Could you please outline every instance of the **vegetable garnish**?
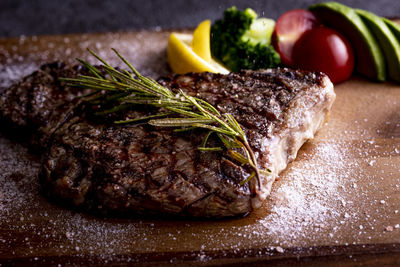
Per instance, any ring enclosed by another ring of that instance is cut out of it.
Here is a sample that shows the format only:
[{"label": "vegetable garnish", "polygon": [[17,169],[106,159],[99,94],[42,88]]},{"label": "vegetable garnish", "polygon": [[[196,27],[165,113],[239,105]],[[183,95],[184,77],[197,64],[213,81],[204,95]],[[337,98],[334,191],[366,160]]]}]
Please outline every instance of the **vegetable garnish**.
[{"label": "vegetable garnish", "polygon": [[309,11],[301,9],[295,9],[286,12],[280,16],[276,22],[275,28],[272,37],[272,43],[274,47],[279,54],[281,58],[282,64],[290,67],[294,67],[293,56],[293,49],[295,44],[302,34],[311,29],[320,25],[321,24],[315,15]]},{"label": "vegetable garnish", "polygon": [[234,7],[232,7],[224,11],[224,17],[213,24],[211,28],[211,55],[220,61],[230,70],[234,72],[244,69],[261,69],[277,67],[280,62],[280,56],[270,44],[270,37],[275,26],[275,22],[269,19],[263,18],[257,18],[257,14],[253,10],[249,8],[243,11],[241,11]]},{"label": "vegetable garnish", "polygon": [[173,72],[179,74],[184,74],[190,72],[203,72],[207,71],[209,72],[226,74],[230,71],[216,61],[211,57],[210,44],[210,27],[211,23],[208,19],[199,24],[193,33],[182,33],[174,32],[170,34],[167,47],[167,60],[170,67]]},{"label": "vegetable garnish", "polygon": [[303,69],[314,71],[321,71],[328,75],[332,82],[335,84],[345,81],[351,76],[354,68],[354,54],[351,45],[347,39],[335,30],[325,27],[316,27],[304,33],[295,44],[293,50],[293,65]]},{"label": "vegetable garnish", "polygon": [[[88,101],[98,100],[100,95],[115,102],[115,107],[102,113],[110,113],[136,105],[141,104],[153,106],[168,110],[153,116],[142,118],[136,118],[132,120],[116,121],[117,124],[132,123],[141,120],[147,120],[150,125],[162,127],[177,127],[176,131],[185,131],[200,128],[209,130],[202,144],[198,149],[204,151],[220,151],[225,149],[232,160],[246,166],[250,167],[250,173],[249,177],[241,182],[241,186],[248,181],[253,194],[256,190],[252,177],[256,177],[259,187],[261,186],[260,179],[260,175],[269,175],[272,171],[259,169],[255,156],[249,144],[245,134],[239,124],[231,114],[227,113],[222,114],[209,103],[201,99],[187,95],[181,90],[176,94],[169,89],[161,85],[151,78],[143,76],[116,50],[112,49],[116,54],[129,68],[132,72],[124,71],[120,71],[112,67],[103,59],[91,50],[87,50],[103,64],[99,67],[96,67],[83,60],[78,59],[78,61],[87,67],[92,76],[81,75],[76,78],[61,78],[70,86],[95,90],[95,93],[87,97]],[[207,143],[208,139],[211,134],[216,134],[225,147],[207,147]],[[177,115],[177,117],[168,117],[166,116]],[[106,75],[103,74],[102,69]]]}]

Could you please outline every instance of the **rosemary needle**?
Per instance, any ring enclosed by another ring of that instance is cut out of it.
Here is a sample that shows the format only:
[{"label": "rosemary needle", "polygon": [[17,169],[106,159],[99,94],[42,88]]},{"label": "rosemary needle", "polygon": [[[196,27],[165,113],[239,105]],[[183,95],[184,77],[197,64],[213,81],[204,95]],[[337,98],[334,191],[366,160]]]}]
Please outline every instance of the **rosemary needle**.
[{"label": "rosemary needle", "polygon": [[[270,170],[259,170],[255,156],[248,142],[245,134],[236,120],[232,115],[227,113],[221,114],[217,109],[207,102],[201,99],[186,94],[180,89],[177,95],[169,89],[161,85],[151,78],[143,76],[116,50],[112,49],[116,54],[129,68],[134,75],[127,71],[120,71],[112,67],[103,59],[91,50],[87,50],[102,63],[101,67],[96,67],[83,60],[79,59],[77,60],[90,71],[91,76],[81,75],[76,78],[60,78],[68,84],[66,85],[95,90],[95,92],[105,91],[107,95],[107,99],[111,99],[117,105],[106,111],[100,112],[103,114],[111,113],[120,110],[126,106],[139,104],[156,106],[162,108],[168,112],[160,112],[159,114],[141,118],[136,118],[114,122],[119,124],[126,123],[131,123],[143,120],[148,120],[148,123],[154,126],[165,127],[175,127],[179,131],[181,130],[201,128],[209,130],[209,131],[199,149],[202,151],[222,151],[223,147],[207,147],[207,140],[213,132],[218,136],[228,153],[231,159],[241,164],[250,166],[252,170],[248,178],[243,180],[241,184],[251,181],[254,176],[257,180],[259,188],[260,186],[260,175],[266,175],[270,174]],[[250,185],[250,189],[255,193],[254,183]],[[179,117],[169,117],[175,114]],[[102,99],[96,99],[96,101],[102,101]],[[101,68],[104,72],[100,71]]]}]

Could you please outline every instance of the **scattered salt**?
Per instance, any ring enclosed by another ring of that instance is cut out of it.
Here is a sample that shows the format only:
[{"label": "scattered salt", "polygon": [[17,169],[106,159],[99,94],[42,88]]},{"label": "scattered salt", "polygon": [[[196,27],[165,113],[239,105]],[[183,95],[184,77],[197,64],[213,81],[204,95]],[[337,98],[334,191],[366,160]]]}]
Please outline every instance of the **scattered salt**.
[{"label": "scattered salt", "polygon": [[23,77],[31,73],[36,70],[37,70],[38,66],[38,64],[34,63],[18,63],[20,64],[8,65],[0,65],[0,89],[1,87],[5,88],[10,86],[18,80]]},{"label": "scattered salt", "polygon": [[393,227],[392,226],[388,226],[384,229],[388,232],[392,232],[393,231]]}]

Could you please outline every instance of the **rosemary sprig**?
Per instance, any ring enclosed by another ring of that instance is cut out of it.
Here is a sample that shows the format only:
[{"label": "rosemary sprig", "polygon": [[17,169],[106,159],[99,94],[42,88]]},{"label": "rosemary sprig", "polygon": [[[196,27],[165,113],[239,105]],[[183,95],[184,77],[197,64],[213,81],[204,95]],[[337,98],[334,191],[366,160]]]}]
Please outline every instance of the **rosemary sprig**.
[{"label": "rosemary sprig", "polygon": [[[162,86],[151,78],[143,76],[116,50],[112,49],[121,60],[127,65],[134,75],[127,71],[120,71],[112,67],[104,60],[91,50],[87,50],[102,63],[101,67],[102,71],[84,60],[78,59],[80,63],[87,67],[92,76],[81,75],[76,78],[62,78],[68,85],[82,88],[95,90],[95,92],[106,92],[96,98],[96,94],[90,94],[91,99],[98,103],[114,101],[117,104],[110,109],[101,112],[98,114],[109,114],[136,104],[150,105],[162,108],[165,110],[155,115],[139,118],[130,119],[123,121],[116,121],[117,124],[130,123],[147,120],[150,125],[161,127],[175,127],[177,131],[184,131],[190,129],[203,128],[209,131],[199,149],[202,151],[222,151],[223,147],[207,147],[207,143],[211,134],[214,133],[218,136],[228,153],[231,159],[241,164],[250,166],[252,170],[248,178],[244,180],[241,184],[250,182],[250,189],[255,193],[255,184],[251,182],[255,176],[260,188],[260,175],[266,175],[270,174],[270,170],[259,170],[255,156],[248,142],[245,134],[239,124],[231,114],[226,113],[222,114],[210,104],[203,100],[186,94],[181,90],[176,94],[169,89]],[[179,117],[167,117],[174,114]]]}]

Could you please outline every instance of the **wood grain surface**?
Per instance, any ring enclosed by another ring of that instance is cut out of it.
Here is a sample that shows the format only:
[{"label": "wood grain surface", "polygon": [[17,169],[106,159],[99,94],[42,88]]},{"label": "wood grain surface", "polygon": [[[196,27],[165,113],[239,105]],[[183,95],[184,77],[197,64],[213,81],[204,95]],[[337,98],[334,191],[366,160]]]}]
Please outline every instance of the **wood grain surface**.
[{"label": "wood grain surface", "polygon": [[[179,265],[194,263],[208,265],[269,263],[276,266],[305,266],[334,265],[351,266],[365,264],[400,265],[400,85],[391,82],[375,83],[356,76],[348,81],[335,86],[337,98],[328,122],[319,132],[314,139],[306,143],[299,152],[297,158],[280,176],[263,207],[244,218],[210,221],[169,218],[97,218],[47,201],[38,191],[37,173],[40,164],[39,155],[0,130],[0,265],[34,265],[45,266],[126,264],[161,265],[173,263]],[[0,40],[0,86],[5,87],[23,75],[32,72],[42,63],[55,60],[64,60],[72,64],[75,57],[89,59],[85,49],[91,47],[114,65],[122,65],[110,51],[111,46],[116,48],[143,73],[155,77],[169,73],[165,58],[165,50],[169,32],[143,31],[122,33],[29,37]]]}]

